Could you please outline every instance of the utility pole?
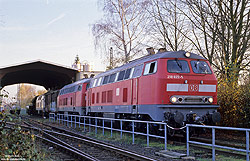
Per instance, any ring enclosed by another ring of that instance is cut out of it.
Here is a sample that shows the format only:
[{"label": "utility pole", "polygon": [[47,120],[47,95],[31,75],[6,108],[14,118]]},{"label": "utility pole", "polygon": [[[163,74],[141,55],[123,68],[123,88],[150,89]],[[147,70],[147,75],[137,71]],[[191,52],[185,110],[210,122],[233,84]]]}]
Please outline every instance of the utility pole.
[{"label": "utility pole", "polygon": [[112,70],[113,66],[113,49],[114,48],[110,47],[110,67]]}]

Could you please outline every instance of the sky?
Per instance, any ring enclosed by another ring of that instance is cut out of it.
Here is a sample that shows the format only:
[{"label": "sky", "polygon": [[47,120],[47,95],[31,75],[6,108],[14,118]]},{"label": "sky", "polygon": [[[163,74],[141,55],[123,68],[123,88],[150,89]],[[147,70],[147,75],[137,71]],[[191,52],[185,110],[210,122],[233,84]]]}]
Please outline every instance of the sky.
[{"label": "sky", "polygon": [[80,60],[89,62],[93,67],[94,70],[104,70],[105,68],[101,59],[101,55],[97,53],[94,48],[94,42],[91,30],[91,25],[102,18],[102,12],[100,7],[97,3],[98,0],[0,0],[0,67],[8,66],[35,60],[39,59],[66,66],[71,66],[76,56],[79,55]]},{"label": "sky", "polygon": [[71,66],[77,54],[79,55],[81,61],[86,60],[90,63],[92,63],[97,70],[102,68],[100,61],[95,58],[101,56],[94,52],[93,37],[91,33],[91,24],[93,24],[101,18],[102,14],[101,10],[97,7],[97,0],[0,0],[0,19],[2,23],[0,25],[0,67],[4,66],[34,60],[40,59],[68,66]]}]

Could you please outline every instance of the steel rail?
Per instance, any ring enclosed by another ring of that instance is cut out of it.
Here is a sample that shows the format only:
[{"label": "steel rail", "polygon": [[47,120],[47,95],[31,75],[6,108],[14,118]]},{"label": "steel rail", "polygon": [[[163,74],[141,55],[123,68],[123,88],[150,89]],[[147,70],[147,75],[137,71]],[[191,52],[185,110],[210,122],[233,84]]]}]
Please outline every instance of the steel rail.
[{"label": "steel rail", "polygon": [[53,134],[62,136],[80,141],[90,144],[96,147],[97,147],[97,146],[110,151],[113,151],[120,154],[121,155],[131,158],[135,159],[136,160],[151,161],[155,161],[155,159],[150,158],[133,152],[123,149],[110,145],[103,143],[98,142],[85,139],[74,136],[73,136],[66,134],[53,131],[48,132],[48,133],[52,133]]},{"label": "steel rail", "polygon": [[52,141],[61,145],[68,148],[69,149],[73,152],[78,153],[85,157],[85,159],[87,159],[93,161],[99,161],[98,159],[78,149],[59,139],[52,135],[45,132],[43,132],[43,136],[47,136],[46,137],[51,139]]},{"label": "steel rail", "polygon": [[77,156],[76,159],[81,159],[91,161],[99,161],[99,160],[92,157],[89,157],[89,155],[85,155],[84,153],[80,152],[68,147],[68,146],[63,145],[59,143],[53,141],[49,139],[42,137],[38,135],[35,135],[36,139],[37,137],[38,139],[50,144],[54,146],[56,146],[62,149],[67,151],[71,154],[73,154],[73,156]]},{"label": "steel rail", "polygon": [[28,127],[26,126],[22,126],[24,125],[20,126],[31,130],[35,130],[41,132],[43,137],[40,136],[38,135],[35,136],[39,136],[41,138],[43,138],[49,140],[48,138],[50,138],[50,141],[57,144],[61,146],[60,147],[68,151],[69,151],[74,154],[79,156],[85,160],[94,161],[98,161],[100,160],[96,158],[72,146],[65,142],[64,142],[57,138],[45,132],[45,131],[49,131],[48,130],[35,127],[31,124],[25,121],[23,122],[28,125]]}]

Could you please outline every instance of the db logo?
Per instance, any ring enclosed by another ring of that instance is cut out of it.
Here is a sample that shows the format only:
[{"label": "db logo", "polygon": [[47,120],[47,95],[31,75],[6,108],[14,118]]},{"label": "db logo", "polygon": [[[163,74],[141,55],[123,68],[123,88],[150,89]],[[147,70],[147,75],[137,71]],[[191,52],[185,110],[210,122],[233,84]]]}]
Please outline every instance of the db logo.
[{"label": "db logo", "polygon": [[190,84],[189,85],[189,91],[194,91],[195,92],[199,90],[199,86],[198,85]]}]

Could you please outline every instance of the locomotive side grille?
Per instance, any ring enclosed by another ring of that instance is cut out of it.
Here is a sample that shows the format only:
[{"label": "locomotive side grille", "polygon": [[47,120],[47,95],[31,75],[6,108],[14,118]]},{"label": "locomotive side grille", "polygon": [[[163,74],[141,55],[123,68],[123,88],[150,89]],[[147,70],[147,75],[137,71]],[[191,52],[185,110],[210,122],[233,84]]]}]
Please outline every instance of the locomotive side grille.
[{"label": "locomotive side grille", "polygon": [[202,103],[203,102],[202,98],[198,97],[186,97],[184,100],[184,102],[189,103]]}]

